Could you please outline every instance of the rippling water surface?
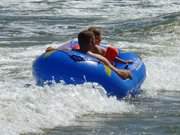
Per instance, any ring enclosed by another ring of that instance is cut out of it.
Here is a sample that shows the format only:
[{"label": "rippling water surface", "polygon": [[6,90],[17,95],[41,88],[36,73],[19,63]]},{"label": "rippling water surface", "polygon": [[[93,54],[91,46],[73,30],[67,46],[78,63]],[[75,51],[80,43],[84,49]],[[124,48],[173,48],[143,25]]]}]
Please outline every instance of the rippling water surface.
[{"label": "rippling water surface", "polygon": [[[16,135],[23,134],[28,135],[32,134],[57,135],[154,135],[180,135],[180,129],[180,55],[180,0],[90,0],[92,1],[84,0],[18,0],[1,0],[0,3],[0,99],[0,134],[5,135]],[[142,87],[143,92],[137,98],[119,101],[114,97],[106,97],[103,87],[89,83],[82,85],[75,86],[59,84],[49,87],[47,86],[43,88],[36,86],[32,74],[32,61],[49,46],[55,47],[59,44],[76,36],[79,31],[89,26],[97,26],[103,29],[104,40],[112,43],[117,47],[137,52],[141,56],[147,67],[147,78]]]}]

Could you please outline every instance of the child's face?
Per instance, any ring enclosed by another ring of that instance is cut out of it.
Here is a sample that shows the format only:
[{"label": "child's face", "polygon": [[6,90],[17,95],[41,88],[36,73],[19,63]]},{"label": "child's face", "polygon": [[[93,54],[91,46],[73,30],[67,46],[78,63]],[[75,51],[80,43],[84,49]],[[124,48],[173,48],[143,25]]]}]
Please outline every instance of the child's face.
[{"label": "child's face", "polygon": [[95,36],[95,43],[96,45],[100,45],[101,40],[102,40],[101,36]]}]

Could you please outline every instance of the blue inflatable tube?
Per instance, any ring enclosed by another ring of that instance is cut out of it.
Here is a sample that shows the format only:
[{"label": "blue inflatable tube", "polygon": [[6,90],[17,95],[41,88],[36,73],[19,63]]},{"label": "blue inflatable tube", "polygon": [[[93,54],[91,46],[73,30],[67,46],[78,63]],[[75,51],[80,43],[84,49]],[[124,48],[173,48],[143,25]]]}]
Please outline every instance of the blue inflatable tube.
[{"label": "blue inflatable tube", "polygon": [[46,81],[49,85],[53,80],[57,83],[62,81],[62,80],[67,84],[81,84],[87,82],[95,82],[101,85],[107,91],[107,95],[114,96],[121,98],[126,96],[129,94],[134,95],[138,93],[139,93],[140,87],[144,80],[145,80],[146,74],[145,66],[141,59],[135,53],[129,52],[124,52],[120,51],[120,55],[119,57],[126,60],[132,60],[133,64],[126,65],[126,64],[115,63],[116,67],[122,69],[126,69],[130,70],[132,74],[132,78],[131,80],[129,79],[125,80],[120,77],[113,71],[108,67],[103,64],[98,60],[92,57],[82,53],[75,51],[67,51],[55,50],[57,51],[52,51],[44,53],[41,55],[34,61],[32,69],[33,70],[33,74],[35,78],[38,85],[43,86]]}]

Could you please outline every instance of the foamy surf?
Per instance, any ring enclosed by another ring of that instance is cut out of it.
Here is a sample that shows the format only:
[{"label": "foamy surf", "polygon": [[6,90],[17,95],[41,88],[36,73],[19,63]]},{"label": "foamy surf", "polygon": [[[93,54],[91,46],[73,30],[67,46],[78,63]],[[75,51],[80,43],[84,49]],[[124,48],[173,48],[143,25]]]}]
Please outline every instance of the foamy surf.
[{"label": "foamy surf", "polygon": [[66,126],[70,125],[74,123],[76,119],[84,115],[93,114],[110,114],[117,113],[115,114],[131,113],[135,112],[135,107],[123,101],[119,101],[114,97],[107,97],[105,92],[102,87],[101,87],[96,84],[88,83],[81,85],[71,85],[57,84],[51,87],[47,86],[43,87],[39,87],[32,83],[33,84],[26,85],[26,81],[7,80],[7,82],[1,83],[0,86],[1,91],[0,98],[0,109],[2,113],[0,115],[0,128],[4,130],[0,132],[9,135],[16,135],[21,133],[34,132],[41,132],[41,129],[48,128],[52,128],[58,126]]}]

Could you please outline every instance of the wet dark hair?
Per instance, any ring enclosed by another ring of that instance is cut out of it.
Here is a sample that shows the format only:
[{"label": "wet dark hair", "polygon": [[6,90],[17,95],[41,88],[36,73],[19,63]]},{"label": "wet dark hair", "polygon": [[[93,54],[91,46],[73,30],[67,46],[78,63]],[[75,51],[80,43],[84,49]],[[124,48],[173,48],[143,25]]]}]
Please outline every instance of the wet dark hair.
[{"label": "wet dark hair", "polygon": [[89,31],[93,32],[96,38],[96,36],[101,36],[101,30],[99,28],[95,27],[89,27],[88,30]]},{"label": "wet dark hair", "polygon": [[90,43],[91,42],[95,39],[94,36],[93,32],[86,30],[82,31],[78,34],[78,40],[80,48],[80,51],[84,51],[85,52],[89,51],[92,47]]}]

